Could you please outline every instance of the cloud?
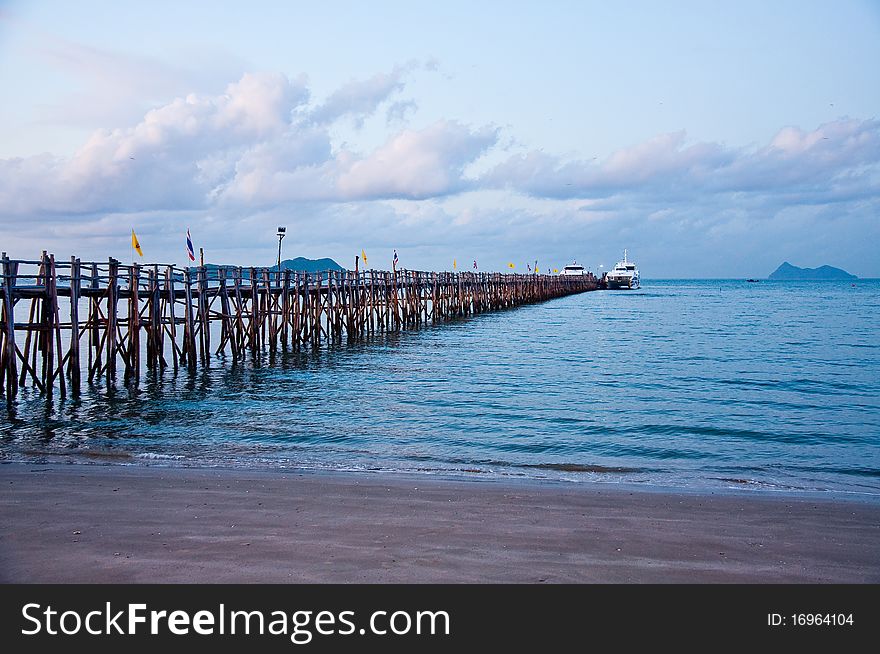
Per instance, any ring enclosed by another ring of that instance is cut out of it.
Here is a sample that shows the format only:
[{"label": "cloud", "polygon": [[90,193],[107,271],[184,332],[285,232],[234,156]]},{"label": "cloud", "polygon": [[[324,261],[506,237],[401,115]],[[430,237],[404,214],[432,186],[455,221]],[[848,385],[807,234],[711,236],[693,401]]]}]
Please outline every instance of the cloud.
[{"label": "cloud", "polygon": [[330,136],[325,129],[307,125],[299,125],[275,139],[259,143],[244,151],[235,162],[229,180],[217,189],[216,199],[220,204],[244,207],[268,207],[284,203],[333,199],[338,163],[332,149]]},{"label": "cloud", "polygon": [[[342,202],[388,198],[432,198],[458,192],[468,187],[463,170],[497,142],[497,130],[489,127],[472,128],[453,121],[440,121],[421,130],[405,130],[389,135],[384,145],[362,154],[346,146],[334,147],[329,124],[315,123],[305,76],[293,80],[275,73],[247,73],[218,95],[188,94],[148,111],[134,127],[96,130],[71,157],[46,156],[0,160],[0,211],[8,215],[204,209],[217,206],[232,206],[242,209],[262,209],[285,203],[308,201]],[[320,115],[363,118],[373,112],[382,93],[374,94],[369,101],[346,85],[318,107]]]},{"label": "cloud", "polygon": [[414,113],[418,108],[417,103],[411,100],[407,101],[399,101],[390,105],[386,111],[386,126],[391,126],[403,124],[407,122],[407,114]]},{"label": "cloud", "polygon": [[638,145],[615,151],[603,162],[578,160],[566,161],[559,157],[538,151],[512,156],[485,174],[482,181],[490,186],[511,188],[538,197],[573,198],[592,198],[607,197],[625,191],[640,192],[648,188],[678,183],[685,179],[695,180],[703,176],[707,166],[719,166],[729,159],[730,155],[718,144],[700,144],[685,146],[685,132],[658,135]]},{"label": "cloud", "polygon": [[405,86],[403,79],[409,67],[396,67],[389,73],[379,73],[366,80],[353,80],[336,90],[321,104],[311,112],[311,120],[318,124],[331,123],[343,117],[351,117],[357,127],[362,126],[365,119],[374,114],[379,105],[395,93],[401,91]]},{"label": "cloud", "polygon": [[495,143],[498,134],[494,128],[473,129],[455,122],[440,121],[422,131],[405,130],[394,135],[384,144],[366,156],[344,149],[333,151],[327,132],[314,126],[300,126],[278,140],[261,144],[246,152],[236,164],[233,178],[218,196],[221,202],[264,207],[286,202],[311,201],[345,202],[397,198],[422,199],[444,196],[467,188],[472,182],[464,177],[463,169]]},{"label": "cloud", "polygon": [[359,161],[354,161],[340,177],[337,186],[341,194],[347,199],[358,198],[399,197],[415,199],[441,196],[463,190],[472,184],[463,177],[463,169],[478,158],[498,141],[498,130],[490,127],[473,130],[456,122],[440,121],[421,131],[406,130],[398,134],[369,156]]},{"label": "cloud", "polygon": [[303,78],[292,81],[280,74],[245,74],[239,81],[228,85],[224,94],[213,96],[191,94],[150,111],[132,128],[96,131],[71,158],[47,156],[0,160],[0,208],[9,213],[56,212],[77,213],[106,210],[150,210],[162,208],[189,208],[202,206],[221,181],[223,170],[216,165],[224,155],[282,135],[290,127],[292,110],[308,100],[308,92]]},{"label": "cloud", "polygon": [[[705,203],[709,197],[738,195],[737,203],[819,204],[871,198],[877,190],[880,155],[880,122],[842,119],[809,131],[785,126],[767,145],[756,148],[731,148],[712,142],[689,143],[685,131],[663,134],[614,152],[602,160],[568,160],[538,150],[511,156],[479,176],[466,176],[465,169],[499,146],[500,130],[492,126],[471,127],[452,120],[440,120],[422,129],[405,129],[389,134],[384,144],[364,154],[344,145],[334,146],[329,120],[364,119],[393,91],[402,87],[401,77],[408,67],[396,67],[394,72],[347,84],[313,107],[304,75],[292,80],[278,73],[248,73],[216,95],[190,93],[151,110],[133,127],[97,131],[70,157],[41,156],[0,160],[0,210],[13,216],[41,212],[82,213],[119,210],[194,209],[226,204],[261,208],[298,201],[344,202],[395,198],[418,199],[438,198],[475,189],[504,189],[537,198],[614,200],[618,204],[644,202],[655,205],[673,202]],[[387,112],[403,116],[414,102],[396,102]],[[649,214],[666,208],[653,205]]]},{"label": "cloud", "polygon": [[838,190],[857,177],[862,188],[867,168],[875,168],[880,161],[880,121],[844,119],[824,124],[811,132],[795,127],[787,127],[780,130],[768,145],[753,152],[742,153],[711,180],[711,188],[734,191],[785,190],[809,191],[820,183],[828,191]]},{"label": "cloud", "polygon": [[50,123],[88,127],[122,125],[137,119],[150,107],[174,97],[195,92],[214,93],[224,88],[230,77],[230,72],[240,75],[246,71],[244,62],[224,52],[198,52],[187,56],[185,65],[171,64],[158,58],[134,55],[126,52],[105,49],[73,42],[38,30],[30,30],[35,43],[34,50],[37,56],[47,62],[52,69],[63,71],[66,79],[72,82],[73,89],[56,104],[45,107],[39,119]]},{"label": "cloud", "polygon": [[842,119],[808,132],[792,127],[783,128],[767,146],[755,149],[728,148],[718,143],[687,143],[684,131],[660,135],[637,145],[616,151],[602,161],[566,160],[538,151],[513,156],[486,173],[480,181],[487,186],[511,189],[537,197],[566,198],[606,198],[621,194],[690,197],[706,194],[757,193],[805,193],[805,198],[817,193],[831,201],[864,192],[866,188],[877,189],[877,168],[880,163],[880,121]]}]

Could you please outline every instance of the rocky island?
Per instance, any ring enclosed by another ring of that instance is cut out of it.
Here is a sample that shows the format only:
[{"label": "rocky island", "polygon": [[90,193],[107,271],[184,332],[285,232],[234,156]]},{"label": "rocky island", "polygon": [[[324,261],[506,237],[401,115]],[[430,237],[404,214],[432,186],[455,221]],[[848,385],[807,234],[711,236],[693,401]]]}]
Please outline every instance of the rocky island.
[{"label": "rocky island", "polygon": [[793,265],[785,261],[772,273],[768,277],[769,280],[778,281],[813,281],[836,280],[854,280],[859,278],[839,268],[826,265],[815,268],[801,268]]}]

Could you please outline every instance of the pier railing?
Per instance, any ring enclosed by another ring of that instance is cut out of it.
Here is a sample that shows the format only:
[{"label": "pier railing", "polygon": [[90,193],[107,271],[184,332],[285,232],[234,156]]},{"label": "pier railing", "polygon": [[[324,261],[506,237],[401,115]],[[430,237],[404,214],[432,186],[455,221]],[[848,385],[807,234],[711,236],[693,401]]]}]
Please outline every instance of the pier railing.
[{"label": "pier railing", "polygon": [[235,360],[264,351],[360,340],[375,334],[411,329],[597,289],[596,277],[474,272],[430,272],[406,270],[329,271],[314,273],[253,267],[209,266],[182,268],[170,264],[127,265],[111,258],[107,262],[59,261],[45,251],[39,260],[11,260],[3,252],[0,291],[0,391],[11,405],[21,387],[30,385],[50,398],[56,393],[78,393],[82,379],[113,381],[121,367],[126,382],[138,383],[142,363],[151,369],[184,366],[194,368],[214,355],[227,353]]}]

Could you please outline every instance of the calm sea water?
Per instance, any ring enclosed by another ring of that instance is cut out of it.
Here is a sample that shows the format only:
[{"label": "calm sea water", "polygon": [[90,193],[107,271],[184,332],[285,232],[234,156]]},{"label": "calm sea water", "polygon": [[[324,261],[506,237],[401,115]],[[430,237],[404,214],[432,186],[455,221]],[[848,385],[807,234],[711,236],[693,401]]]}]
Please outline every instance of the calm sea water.
[{"label": "calm sea water", "polygon": [[80,399],[49,405],[35,394],[24,392],[13,414],[0,414],[0,456],[3,460],[402,471],[452,475],[517,477],[654,484],[702,489],[724,487],[880,493],[880,280],[851,283],[747,283],[740,281],[648,281],[638,292],[594,292],[359,344],[286,354],[238,365],[215,358],[210,368],[146,377],[139,389],[88,387]]}]

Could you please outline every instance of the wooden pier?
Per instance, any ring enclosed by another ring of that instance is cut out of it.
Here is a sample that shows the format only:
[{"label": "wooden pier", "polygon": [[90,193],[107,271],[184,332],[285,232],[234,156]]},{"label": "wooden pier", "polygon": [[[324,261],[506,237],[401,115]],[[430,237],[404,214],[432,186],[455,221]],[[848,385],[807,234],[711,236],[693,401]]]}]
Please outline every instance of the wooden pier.
[{"label": "wooden pier", "polygon": [[194,368],[214,355],[229,355],[235,362],[247,356],[285,348],[320,347],[322,343],[362,340],[376,334],[416,329],[485,312],[495,311],[597,289],[599,281],[592,275],[577,277],[469,272],[377,271],[332,271],[313,273],[250,267],[178,267],[163,264],[125,265],[111,258],[107,262],[59,261],[44,252],[38,261],[11,260],[3,253],[0,299],[0,390],[11,407],[20,388],[30,385],[48,397],[78,393],[83,379],[113,383],[121,370],[126,383],[139,383],[142,363],[149,369]]}]

